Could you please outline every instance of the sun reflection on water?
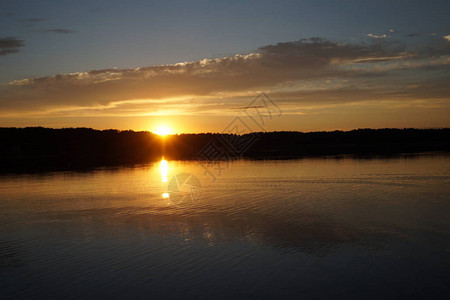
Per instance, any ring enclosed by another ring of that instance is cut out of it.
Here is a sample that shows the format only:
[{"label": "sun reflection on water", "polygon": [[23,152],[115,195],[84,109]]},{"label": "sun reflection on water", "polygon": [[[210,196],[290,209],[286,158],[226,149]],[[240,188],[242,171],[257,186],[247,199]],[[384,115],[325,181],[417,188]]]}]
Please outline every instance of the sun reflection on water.
[{"label": "sun reflection on water", "polygon": [[168,174],[169,168],[167,160],[166,161],[164,157],[163,156],[160,162],[161,180],[164,184],[165,183],[168,181]]},{"label": "sun reflection on water", "polygon": [[[168,177],[169,167],[168,162],[163,156],[160,162],[161,181],[163,183],[167,183],[168,181]],[[170,198],[170,194],[168,192],[164,192],[162,195],[163,200],[164,199],[168,199]]]}]

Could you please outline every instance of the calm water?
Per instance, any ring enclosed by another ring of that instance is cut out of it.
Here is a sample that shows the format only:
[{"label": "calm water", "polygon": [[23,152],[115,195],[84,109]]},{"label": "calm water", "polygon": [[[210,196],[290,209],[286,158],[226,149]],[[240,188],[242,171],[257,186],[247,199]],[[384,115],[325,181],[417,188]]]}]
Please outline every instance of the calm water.
[{"label": "calm water", "polygon": [[[342,298],[380,299],[385,298],[444,298],[450,291],[450,155],[422,155],[391,159],[309,159],[278,161],[236,161],[220,165],[200,165],[196,162],[166,161],[129,168],[103,169],[86,172],[61,172],[27,175],[0,175],[0,298],[125,299],[193,298],[198,299],[265,298],[327,299]],[[204,172],[205,167],[217,177],[214,183],[210,174]]]}]

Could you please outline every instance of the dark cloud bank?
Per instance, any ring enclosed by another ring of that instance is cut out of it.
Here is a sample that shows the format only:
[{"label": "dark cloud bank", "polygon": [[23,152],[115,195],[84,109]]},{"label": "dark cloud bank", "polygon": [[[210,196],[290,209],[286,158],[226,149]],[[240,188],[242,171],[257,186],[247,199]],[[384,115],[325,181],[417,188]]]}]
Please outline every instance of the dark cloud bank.
[{"label": "dark cloud bank", "polygon": [[[0,97],[0,108],[5,112],[30,111],[69,107],[90,107],[108,105],[115,102],[139,99],[160,99],[178,97],[198,97],[215,95],[219,93],[223,95],[240,92],[277,89],[284,86],[288,96],[286,100],[293,101],[293,94],[307,102],[314,102],[333,90],[343,91],[342,97],[336,100],[346,102],[352,99],[351,91],[362,92],[366,100],[383,98],[384,93],[389,100],[389,94],[412,99],[447,98],[450,90],[447,86],[449,46],[446,41],[420,49],[407,49],[401,44],[384,40],[375,40],[365,44],[342,44],[318,38],[311,38],[297,41],[264,46],[249,54],[168,65],[162,65],[129,69],[108,69],[35,78],[12,82],[5,88]],[[2,51],[13,51],[24,45],[22,41],[13,38],[1,39]],[[421,89],[422,86],[430,86],[430,79],[434,89],[428,94]],[[330,81],[340,81],[337,86],[322,87],[324,83]],[[310,86],[306,91],[302,86]],[[317,83],[322,83],[320,89]]]}]

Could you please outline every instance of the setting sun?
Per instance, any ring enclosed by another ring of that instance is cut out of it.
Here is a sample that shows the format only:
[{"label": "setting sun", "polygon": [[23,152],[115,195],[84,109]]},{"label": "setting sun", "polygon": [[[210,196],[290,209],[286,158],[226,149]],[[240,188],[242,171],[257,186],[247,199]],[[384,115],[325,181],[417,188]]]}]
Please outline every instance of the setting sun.
[{"label": "setting sun", "polygon": [[171,129],[171,128],[168,127],[168,126],[162,125],[158,127],[154,130],[154,133],[159,134],[157,135],[163,136],[168,135],[173,133]]}]

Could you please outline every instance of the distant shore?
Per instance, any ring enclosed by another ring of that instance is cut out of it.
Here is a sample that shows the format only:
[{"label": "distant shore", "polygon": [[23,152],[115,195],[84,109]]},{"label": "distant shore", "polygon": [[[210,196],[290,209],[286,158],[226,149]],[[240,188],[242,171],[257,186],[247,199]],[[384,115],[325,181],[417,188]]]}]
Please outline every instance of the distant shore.
[{"label": "distant shore", "polygon": [[159,160],[163,155],[168,159],[224,160],[237,158],[260,159],[287,159],[292,158],[349,155],[358,157],[395,156],[404,153],[432,152],[436,151],[450,152],[450,129],[360,129],[347,131],[299,132],[261,132],[242,135],[211,133],[173,135],[162,137],[150,132],[142,132],[111,130],[96,130],[88,128],[75,128],[55,129],[39,127],[29,127],[27,128],[0,128],[0,171],[5,172],[29,172],[45,170],[67,170],[116,165],[144,163]]}]

